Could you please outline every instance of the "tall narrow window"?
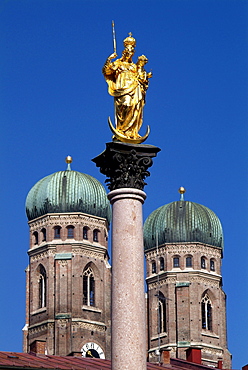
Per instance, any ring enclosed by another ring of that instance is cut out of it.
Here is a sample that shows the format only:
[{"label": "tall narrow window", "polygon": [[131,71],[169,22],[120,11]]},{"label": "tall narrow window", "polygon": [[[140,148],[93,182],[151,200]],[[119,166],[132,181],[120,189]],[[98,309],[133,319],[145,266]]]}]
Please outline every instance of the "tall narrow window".
[{"label": "tall narrow window", "polygon": [[210,261],[210,269],[211,271],[215,271],[215,262],[212,258]]},{"label": "tall narrow window", "polygon": [[212,330],[212,307],[210,299],[208,295],[206,294],[205,294],[201,301],[202,320],[202,328],[208,330]]},{"label": "tall narrow window", "polygon": [[84,271],[83,276],[83,304],[89,306],[94,306],[95,304],[95,283],[93,271],[91,267],[89,267]]},{"label": "tall narrow window", "polygon": [[164,269],[164,258],[162,257],[160,257],[160,271],[163,271]]},{"label": "tall narrow window", "polygon": [[42,235],[42,240],[43,242],[46,241],[46,230],[44,227],[41,231]]},{"label": "tall narrow window", "polygon": [[46,272],[45,268],[41,265],[39,267],[39,279],[38,283],[39,287],[39,301],[38,308],[41,308],[46,307]]},{"label": "tall narrow window", "polygon": [[206,259],[203,257],[201,257],[201,268],[204,269],[206,268]]},{"label": "tall narrow window", "polygon": [[34,244],[37,245],[38,243],[38,233],[36,230],[33,234],[34,238]]},{"label": "tall narrow window", "polygon": [[99,241],[98,238],[99,230],[95,229],[94,231],[93,229],[93,240],[94,242],[98,242]]},{"label": "tall narrow window", "polygon": [[61,227],[59,226],[55,226],[54,229],[54,238],[56,239],[60,239],[61,237]]},{"label": "tall narrow window", "polygon": [[83,228],[83,239],[88,240],[88,227],[86,226],[84,227]]},{"label": "tall narrow window", "polygon": [[190,256],[186,257],[186,267],[188,267],[188,268],[192,267],[192,258],[193,257]]},{"label": "tall narrow window", "polygon": [[161,292],[159,292],[158,297],[158,333],[161,333],[166,332],[166,300],[164,296]]},{"label": "tall narrow window", "polygon": [[175,268],[180,267],[179,261],[179,257],[174,257],[173,260],[173,267]]},{"label": "tall narrow window", "polygon": [[74,238],[74,226],[68,226],[67,229],[67,238]]},{"label": "tall narrow window", "polygon": [[152,273],[156,273],[156,263],[154,260],[152,263]]}]

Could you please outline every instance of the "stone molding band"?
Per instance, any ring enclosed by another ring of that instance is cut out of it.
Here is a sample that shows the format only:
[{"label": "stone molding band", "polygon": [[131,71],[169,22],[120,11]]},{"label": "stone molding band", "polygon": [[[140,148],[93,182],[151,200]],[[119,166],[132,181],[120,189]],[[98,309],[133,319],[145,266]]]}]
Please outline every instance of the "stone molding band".
[{"label": "stone molding band", "polygon": [[116,201],[123,199],[132,199],[140,201],[143,204],[146,198],[146,195],[144,191],[138,189],[130,188],[120,188],[122,189],[117,189],[113,190],[108,194],[108,198],[112,204]]}]

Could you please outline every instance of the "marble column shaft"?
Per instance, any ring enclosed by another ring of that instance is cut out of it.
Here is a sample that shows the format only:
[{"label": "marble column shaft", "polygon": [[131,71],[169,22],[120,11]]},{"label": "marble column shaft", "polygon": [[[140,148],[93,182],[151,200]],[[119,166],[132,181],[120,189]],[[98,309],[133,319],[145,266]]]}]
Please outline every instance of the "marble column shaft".
[{"label": "marble column shaft", "polygon": [[112,205],[113,216],[112,227],[112,270],[113,268],[112,280],[112,370],[146,370],[146,324],[144,280],[144,257],[143,234],[143,228],[142,205],[147,195],[141,190],[133,188],[122,188],[111,191],[108,196]]}]

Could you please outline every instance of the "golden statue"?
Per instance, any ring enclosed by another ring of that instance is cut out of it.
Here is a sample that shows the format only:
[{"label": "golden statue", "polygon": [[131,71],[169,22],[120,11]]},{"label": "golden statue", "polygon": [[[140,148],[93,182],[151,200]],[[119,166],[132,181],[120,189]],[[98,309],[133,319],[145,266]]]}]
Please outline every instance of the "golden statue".
[{"label": "golden statue", "polygon": [[124,142],[133,143],[141,143],[148,137],[150,130],[148,125],[146,134],[143,136],[139,136],[139,130],[142,124],[143,118],[143,110],[145,103],[145,97],[149,82],[149,80],[152,76],[151,72],[147,73],[144,68],[144,67],[148,60],[144,55],[138,57],[137,64],[133,63],[132,58],[135,51],[136,41],[130,32],[129,36],[124,41],[124,49],[120,58],[112,62],[112,59],[117,57],[114,38],[114,52],[107,58],[102,71],[108,86],[108,91],[110,95],[114,97],[115,113],[115,120],[116,128],[114,128],[109,117],[109,124],[111,129],[114,134],[114,139]]}]

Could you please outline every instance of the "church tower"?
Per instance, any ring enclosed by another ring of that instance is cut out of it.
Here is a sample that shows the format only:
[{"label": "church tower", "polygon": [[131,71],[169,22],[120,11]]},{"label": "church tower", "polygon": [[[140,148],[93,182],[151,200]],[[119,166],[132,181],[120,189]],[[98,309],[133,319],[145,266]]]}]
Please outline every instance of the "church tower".
[{"label": "church tower", "polygon": [[110,358],[110,313],[111,271],[107,247],[108,243],[108,233],[111,211],[105,190],[98,180],[88,175],[70,169],[71,157],[67,157],[67,170],[57,172],[46,177],[37,182],[30,191],[26,200],[26,209],[30,231],[29,265],[26,271],[26,324],[24,328],[24,352],[32,351],[54,355],[79,355],[90,357]]},{"label": "church tower", "polygon": [[227,348],[226,329],[226,297],[222,287],[221,264],[223,253],[223,233],[220,221],[213,211],[202,205],[184,200],[184,189],[180,187],[181,199],[163,206],[152,212],[145,222],[144,229],[144,240],[147,270],[148,312],[148,337],[149,361],[158,361],[161,351],[169,350],[171,357],[186,359],[186,353],[192,352],[200,354],[200,362],[205,365],[216,367],[231,368],[231,356]]}]

